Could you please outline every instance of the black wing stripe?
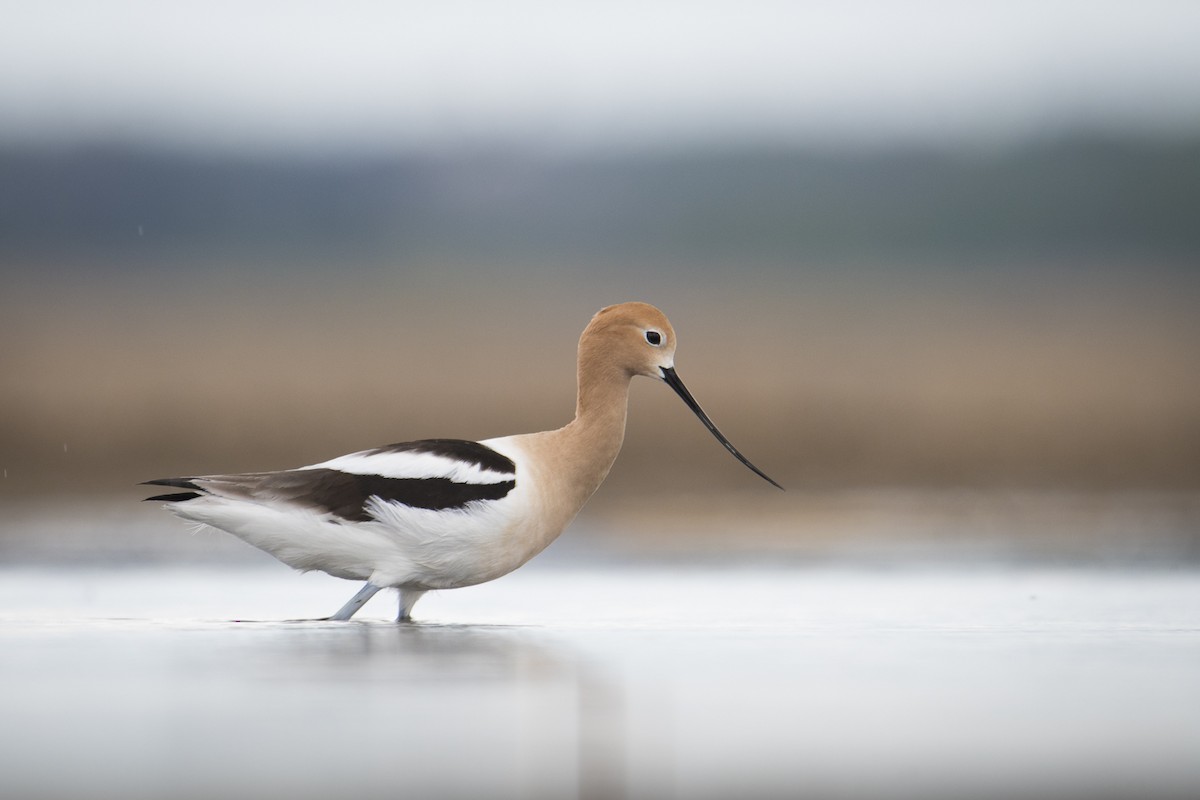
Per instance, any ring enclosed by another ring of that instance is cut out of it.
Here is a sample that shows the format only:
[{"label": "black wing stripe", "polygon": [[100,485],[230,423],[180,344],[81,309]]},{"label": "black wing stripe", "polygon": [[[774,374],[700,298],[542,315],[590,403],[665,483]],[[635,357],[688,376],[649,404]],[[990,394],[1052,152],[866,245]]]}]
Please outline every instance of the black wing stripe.
[{"label": "black wing stripe", "polygon": [[358,475],[331,469],[310,468],[266,475],[255,488],[254,495],[261,497],[273,497],[356,522],[370,521],[372,517],[367,510],[368,501],[373,497],[411,507],[432,510],[462,509],[472,502],[502,499],[515,487],[515,480],[489,484],[458,483],[446,478],[392,478],[375,475]]}]

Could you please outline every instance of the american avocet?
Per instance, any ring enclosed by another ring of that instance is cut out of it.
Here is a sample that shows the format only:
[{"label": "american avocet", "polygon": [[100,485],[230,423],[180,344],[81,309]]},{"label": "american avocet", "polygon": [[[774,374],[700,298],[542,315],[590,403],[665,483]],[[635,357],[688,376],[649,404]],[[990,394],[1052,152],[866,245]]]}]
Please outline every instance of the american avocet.
[{"label": "american avocet", "polygon": [[713,424],[674,371],[675,332],[663,313],[649,304],[633,302],[603,308],[592,318],[578,342],[578,401],[574,420],[558,430],[482,440],[431,439],[385,446],[286,471],[160,479],[145,482],[187,490],[153,497],[182,518],[227,531],[299,570],[320,570],[337,577],[367,582],[330,620],[348,620],[382,587],[396,587],[400,594],[398,621],[408,621],[415,602],[428,590],[464,587],[492,580],[517,569],[558,537],[604,480],[618,454],[624,437],[630,381],[636,375],[660,379],[670,386],[730,453],[770,484],[783,488],[748,461]]}]

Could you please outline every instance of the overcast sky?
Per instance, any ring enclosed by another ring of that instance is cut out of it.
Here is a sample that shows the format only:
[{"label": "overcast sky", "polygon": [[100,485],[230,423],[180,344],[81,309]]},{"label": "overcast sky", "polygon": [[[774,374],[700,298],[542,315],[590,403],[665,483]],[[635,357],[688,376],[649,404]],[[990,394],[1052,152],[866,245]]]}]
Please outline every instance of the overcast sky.
[{"label": "overcast sky", "polygon": [[1118,2],[831,1],[827,2],[443,2],[258,2],[163,0],[0,1],[0,141],[125,139],[221,149],[340,148],[426,149],[468,144],[514,144],[570,150],[667,148],[725,142],[886,144],[912,140],[993,144],[1076,127],[1155,134],[1200,131],[1200,3],[1195,0]]}]

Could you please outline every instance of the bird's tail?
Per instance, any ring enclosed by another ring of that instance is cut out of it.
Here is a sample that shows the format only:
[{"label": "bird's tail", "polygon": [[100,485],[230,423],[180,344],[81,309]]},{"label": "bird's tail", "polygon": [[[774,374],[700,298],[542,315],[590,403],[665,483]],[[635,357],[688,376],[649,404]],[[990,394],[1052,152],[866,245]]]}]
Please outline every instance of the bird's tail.
[{"label": "bird's tail", "polygon": [[151,480],[143,482],[138,485],[155,485],[189,489],[194,491],[164,494],[145,498],[145,501],[176,502],[181,502],[201,497],[205,492],[190,478],[167,478]]}]

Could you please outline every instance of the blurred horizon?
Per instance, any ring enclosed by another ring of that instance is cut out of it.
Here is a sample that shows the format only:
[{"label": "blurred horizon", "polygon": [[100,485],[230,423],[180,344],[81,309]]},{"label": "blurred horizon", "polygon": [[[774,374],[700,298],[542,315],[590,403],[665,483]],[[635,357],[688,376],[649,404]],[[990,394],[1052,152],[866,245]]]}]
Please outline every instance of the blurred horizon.
[{"label": "blurred horizon", "polygon": [[46,280],[31,268],[102,268],[106,276],[153,277],[154,270],[218,271],[231,265],[306,270],[340,260],[350,269],[418,269],[444,264],[468,270],[490,264],[522,271],[600,266],[607,269],[695,268],[709,274],[734,262],[778,278],[785,272],[884,266],[972,278],[1000,266],[1056,274],[1150,271],[1194,272],[1200,239],[1191,211],[1200,206],[1200,131],[1172,142],[1075,135],[981,156],[908,146],[857,154],[807,148],[731,148],[613,156],[553,157],[515,150],[468,151],[454,155],[229,155],[107,144],[0,147],[0,255],[5,275],[14,282]]}]

